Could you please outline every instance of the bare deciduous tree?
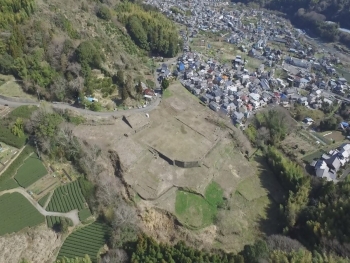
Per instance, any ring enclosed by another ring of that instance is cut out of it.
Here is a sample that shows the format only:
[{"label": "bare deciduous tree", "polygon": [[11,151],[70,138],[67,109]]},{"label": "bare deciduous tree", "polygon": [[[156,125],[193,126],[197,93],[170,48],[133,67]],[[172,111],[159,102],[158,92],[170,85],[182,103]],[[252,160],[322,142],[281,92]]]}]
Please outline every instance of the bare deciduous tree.
[{"label": "bare deciduous tree", "polygon": [[124,263],[129,261],[129,259],[127,253],[122,249],[114,249],[109,251],[108,251],[107,255],[104,256],[102,260],[102,263]]},{"label": "bare deciduous tree", "polygon": [[305,247],[298,241],[290,238],[286,236],[280,235],[272,235],[267,238],[267,243],[268,247],[272,250],[281,250],[287,252],[297,251],[301,249],[305,249]]},{"label": "bare deciduous tree", "polygon": [[48,58],[50,58],[50,65],[56,69],[60,69],[61,67],[61,56],[63,49],[64,43],[64,39],[63,41],[60,39],[53,39],[51,43],[48,48],[47,53]]},{"label": "bare deciduous tree", "polygon": [[135,225],[137,224],[138,218],[135,208],[127,204],[124,201],[120,200],[116,206],[114,213],[113,227],[116,228],[122,227],[126,225]]},{"label": "bare deciduous tree", "polygon": [[80,76],[78,76],[78,77],[70,81],[68,84],[69,89],[73,91],[80,92],[83,90],[84,86],[84,78]]},{"label": "bare deciduous tree", "polygon": [[80,76],[81,70],[81,65],[79,63],[73,62],[75,63],[70,63],[67,68],[67,72],[68,71],[74,74],[76,78],[77,77]]},{"label": "bare deciduous tree", "polygon": [[67,85],[67,83],[66,79],[61,76],[59,76],[50,86],[50,93],[54,95],[55,98],[61,101],[65,98],[66,89]]},{"label": "bare deciduous tree", "polygon": [[97,193],[97,197],[100,203],[105,206],[113,206],[120,200],[119,195],[117,191],[118,187],[116,178],[114,176],[110,175],[109,176],[105,174],[103,180],[99,180],[98,185]]}]

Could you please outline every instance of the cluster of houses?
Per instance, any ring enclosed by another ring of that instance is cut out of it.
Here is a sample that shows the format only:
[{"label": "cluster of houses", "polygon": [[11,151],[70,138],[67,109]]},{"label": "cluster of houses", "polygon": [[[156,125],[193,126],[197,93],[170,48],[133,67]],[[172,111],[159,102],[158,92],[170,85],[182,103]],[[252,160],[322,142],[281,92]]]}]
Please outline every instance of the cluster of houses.
[{"label": "cluster of houses", "polygon": [[[231,116],[236,123],[242,124],[246,118],[248,118],[253,111],[265,106],[269,103],[280,103],[281,99],[287,100],[286,95],[281,92],[273,92],[270,86],[272,80],[282,87],[284,84],[283,80],[273,78],[270,72],[265,72],[264,65],[261,65],[258,70],[250,74],[248,70],[237,71],[230,65],[225,65],[213,60],[202,61],[200,55],[194,52],[184,52],[184,54],[178,58],[178,71],[182,85],[193,94],[199,97],[202,102],[207,104],[211,109],[227,116]],[[238,55],[234,61],[243,60]]]},{"label": "cluster of houses", "polygon": [[315,170],[316,176],[320,178],[324,178],[328,181],[337,181],[337,174],[341,168],[345,166],[350,160],[350,143],[345,143],[338,148],[323,154],[320,159],[312,161],[311,165]]}]

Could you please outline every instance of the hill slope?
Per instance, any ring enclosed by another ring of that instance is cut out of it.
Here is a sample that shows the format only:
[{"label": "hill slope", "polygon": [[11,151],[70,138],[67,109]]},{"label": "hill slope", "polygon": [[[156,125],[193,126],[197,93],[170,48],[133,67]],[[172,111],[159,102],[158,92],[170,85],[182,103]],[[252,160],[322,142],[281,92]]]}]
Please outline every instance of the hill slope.
[{"label": "hill slope", "polygon": [[[25,91],[36,94],[45,99],[62,101],[79,97],[97,94],[104,98],[112,96],[119,98],[120,89],[126,88],[129,95],[134,98],[134,85],[140,80],[153,79],[152,66],[145,66],[149,59],[148,54],[152,52],[164,56],[172,56],[176,54],[180,47],[175,27],[162,15],[135,4],[125,4],[112,0],[99,2],[91,0],[82,1],[36,0],[0,0],[0,73],[6,75],[10,74],[21,80]],[[147,32],[140,27],[141,23],[150,25]],[[150,35],[151,30],[155,35]]]}]

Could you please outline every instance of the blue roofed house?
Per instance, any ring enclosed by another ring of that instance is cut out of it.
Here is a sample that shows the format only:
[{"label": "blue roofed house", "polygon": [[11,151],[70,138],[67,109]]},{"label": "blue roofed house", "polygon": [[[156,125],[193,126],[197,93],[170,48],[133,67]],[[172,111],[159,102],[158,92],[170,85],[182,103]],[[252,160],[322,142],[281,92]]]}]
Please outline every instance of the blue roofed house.
[{"label": "blue roofed house", "polygon": [[181,72],[185,71],[185,65],[181,62],[178,67],[178,70]]},{"label": "blue roofed house", "polygon": [[345,129],[349,127],[349,123],[345,122],[341,122],[339,126],[341,127],[339,128]]}]

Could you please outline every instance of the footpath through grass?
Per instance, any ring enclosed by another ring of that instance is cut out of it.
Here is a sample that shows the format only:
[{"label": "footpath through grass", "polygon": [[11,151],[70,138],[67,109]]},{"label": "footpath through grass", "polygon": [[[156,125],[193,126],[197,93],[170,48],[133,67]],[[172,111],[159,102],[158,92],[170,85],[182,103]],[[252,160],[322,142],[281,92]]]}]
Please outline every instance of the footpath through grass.
[{"label": "footpath through grass", "polygon": [[217,213],[217,208],[223,201],[223,191],[217,183],[213,182],[206,188],[205,194],[205,199],[201,195],[184,191],[177,191],[176,198],[175,208],[175,212],[180,221],[186,225],[191,228],[201,228],[212,224],[215,217]]},{"label": "footpath through grass", "polygon": [[29,186],[47,174],[47,171],[41,160],[38,159],[36,155],[32,155],[24,161],[23,165],[19,167],[16,174],[15,179],[18,183],[21,186],[25,188]]},{"label": "footpath through grass", "polygon": [[18,193],[14,193],[10,194],[5,194],[0,197],[0,236],[9,233],[16,232],[26,227],[32,227],[40,224],[45,221],[45,217],[38,212],[25,197]]}]

